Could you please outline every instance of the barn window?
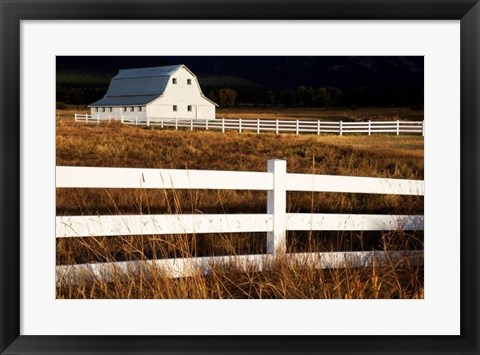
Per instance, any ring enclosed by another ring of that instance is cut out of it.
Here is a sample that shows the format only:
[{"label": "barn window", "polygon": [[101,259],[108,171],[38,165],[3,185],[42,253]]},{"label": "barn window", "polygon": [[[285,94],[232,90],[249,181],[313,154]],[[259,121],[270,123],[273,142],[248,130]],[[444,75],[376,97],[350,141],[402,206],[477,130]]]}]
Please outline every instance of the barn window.
[{"label": "barn window", "polygon": [[191,85],[191,79],[187,79],[187,85]]},{"label": "barn window", "polygon": [[177,84],[177,79],[176,78],[172,78],[172,82],[173,84]]},{"label": "barn window", "polygon": [[173,105],[173,111],[177,111],[177,105]]},{"label": "barn window", "polygon": [[134,107],[130,107],[130,111],[133,112],[134,111]]},{"label": "barn window", "polygon": [[192,106],[190,105],[187,106],[187,111],[191,112],[192,110]]},{"label": "barn window", "polygon": [[100,111],[105,112],[105,107],[102,107],[102,110]]},{"label": "barn window", "polygon": [[123,107],[123,111],[126,112],[127,111],[127,107]]},{"label": "barn window", "polygon": [[142,112],[142,107],[138,107],[138,111],[141,112]]},{"label": "barn window", "polygon": [[109,112],[112,112],[112,107],[110,107],[109,110]]},{"label": "barn window", "polygon": [[96,107],[95,110],[95,112],[98,112],[98,107]]}]

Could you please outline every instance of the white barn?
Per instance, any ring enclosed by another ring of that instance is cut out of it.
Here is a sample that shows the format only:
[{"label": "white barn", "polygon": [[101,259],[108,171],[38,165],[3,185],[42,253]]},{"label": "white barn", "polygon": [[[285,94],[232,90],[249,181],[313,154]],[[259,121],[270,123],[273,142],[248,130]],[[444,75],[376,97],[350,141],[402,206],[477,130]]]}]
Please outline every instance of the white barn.
[{"label": "white barn", "polygon": [[184,65],[165,66],[122,70],[111,80],[106,96],[90,105],[92,118],[108,119],[137,118],[144,121],[147,117],[152,121],[156,119],[215,119],[215,109],[218,105],[206,97],[202,92],[196,76]]}]

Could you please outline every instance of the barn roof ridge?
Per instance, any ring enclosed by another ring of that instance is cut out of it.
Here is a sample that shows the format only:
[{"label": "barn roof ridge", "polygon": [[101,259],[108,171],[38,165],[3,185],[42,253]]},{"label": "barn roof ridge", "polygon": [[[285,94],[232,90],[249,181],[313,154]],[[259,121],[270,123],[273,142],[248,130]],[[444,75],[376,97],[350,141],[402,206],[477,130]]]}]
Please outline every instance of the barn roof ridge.
[{"label": "barn roof ridge", "polygon": [[183,64],[172,64],[172,65],[154,66],[146,67],[128,68],[123,69],[119,69],[119,71],[137,70],[146,69],[153,69],[160,68],[173,67],[177,67],[186,66]]},{"label": "barn roof ridge", "polygon": [[148,76],[134,77],[116,78],[112,78],[113,81],[113,79],[118,80],[134,80],[140,78],[152,78],[161,77],[170,76],[173,74],[169,74],[167,75],[156,75]]}]

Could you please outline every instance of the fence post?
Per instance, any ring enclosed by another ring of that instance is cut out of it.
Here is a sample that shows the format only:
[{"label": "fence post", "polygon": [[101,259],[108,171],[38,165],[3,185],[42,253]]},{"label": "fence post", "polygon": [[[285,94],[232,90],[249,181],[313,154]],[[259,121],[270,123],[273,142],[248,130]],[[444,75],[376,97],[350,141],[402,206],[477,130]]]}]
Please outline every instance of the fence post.
[{"label": "fence post", "polygon": [[276,133],[278,136],[279,132],[279,121],[280,120],[276,119]]},{"label": "fence post", "polygon": [[422,136],[424,136],[424,119],[422,122]]},{"label": "fence post", "polygon": [[138,118],[139,117],[135,116],[135,125],[138,125]]},{"label": "fence post", "polygon": [[240,117],[238,123],[239,121],[239,133],[243,132],[242,131],[242,120]]},{"label": "fence post", "polygon": [[369,120],[368,123],[368,134],[370,137],[371,133],[371,120]]},{"label": "fence post", "polygon": [[300,134],[299,133],[299,121],[297,118],[296,123],[296,135]]},{"label": "fence post", "polygon": [[320,120],[318,120],[317,123],[317,135],[320,135],[320,131],[321,129],[320,124]]},{"label": "fence post", "polygon": [[148,128],[150,125],[150,119],[148,115],[146,116],[147,126]]},{"label": "fence post", "polygon": [[260,119],[257,119],[257,134],[261,133],[260,132]]},{"label": "fence post", "polygon": [[397,120],[397,137],[400,133],[400,122],[401,121]]},{"label": "fence post", "polygon": [[88,123],[88,113],[85,117],[85,121],[87,125]]},{"label": "fence post", "polygon": [[175,130],[178,130],[178,120],[179,119],[175,118]]},{"label": "fence post", "polygon": [[210,120],[206,119],[206,128],[207,132],[209,128],[209,121]]},{"label": "fence post", "polygon": [[268,172],[273,173],[273,190],[267,191],[267,213],[272,214],[273,224],[273,229],[271,232],[267,232],[267,253],[277,257],[286,254],[286,171],[286,160],[273,159],[268,161],[267,166]]},{"label": "fence post", "polygon": [[77,115],[75,112],[74,117],[76,123],[77,121]]},{"label": "fence post", "polygon": [[225,133],[225,120],[222,116],[222,133]]},{"label": "fence post", "polygon": [[100,117],[98,114],[97,116],[97,123],[98,125],[100,121]]},{"label": "fence post", "polygon": [[193,131],[193,119],[191,116],[190,123],[190,130]]},{"label": "fence post", "polygon": [[125,115],[121,114],[121,122],[123,125],[124,121],[124,116]]},{"label": "fence post", "polygon": [[342,120],[340,120],[339,125],[339,135],[342,136],[343,135],[342,128]]},{"label": "fence post", "polygon": [[110,125],[111,122],[111,115],[110,113],[108,119]]},{"label": "fence post", "polygon": [[162,115],[161,120],[161,128],[164,128],[164,119]]}]

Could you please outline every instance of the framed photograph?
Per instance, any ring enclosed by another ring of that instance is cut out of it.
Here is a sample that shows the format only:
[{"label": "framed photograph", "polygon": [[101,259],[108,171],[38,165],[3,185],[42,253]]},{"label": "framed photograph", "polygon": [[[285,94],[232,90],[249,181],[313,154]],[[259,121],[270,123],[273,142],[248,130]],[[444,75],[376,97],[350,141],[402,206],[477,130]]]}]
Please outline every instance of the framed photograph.
[{"label": "framed photograph", "polygon": [[1,177],[1,320],[0,349],[2,354],[71,353],[81,354],[280,353],[406,353],[479,354],[478,154],[480,6],[477,1],[357,2],[295,1],[184,1],[169,2],[1,1],[2,24]]}]

